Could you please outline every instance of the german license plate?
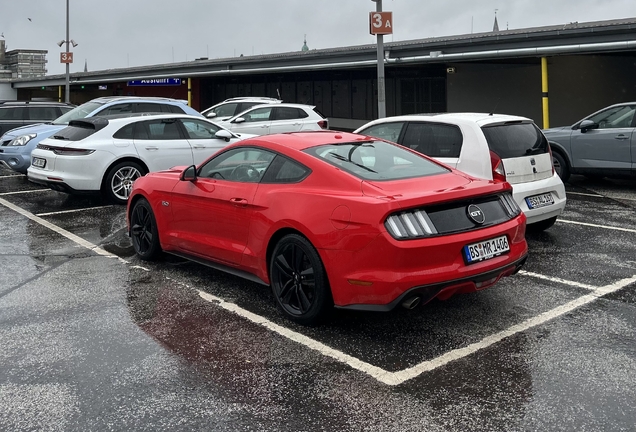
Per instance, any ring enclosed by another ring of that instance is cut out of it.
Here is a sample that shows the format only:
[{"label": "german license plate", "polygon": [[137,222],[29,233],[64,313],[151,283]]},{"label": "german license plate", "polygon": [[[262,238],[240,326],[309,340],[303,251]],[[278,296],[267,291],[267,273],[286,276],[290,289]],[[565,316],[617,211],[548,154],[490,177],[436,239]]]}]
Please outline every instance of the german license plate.
[{"label": "german license plate", "polygon": [[34,167],[40,168],[44,168],[46,164],[46,159],[35,157],[33,157],[31,163]]},{"label": "german license plate", "polygon": [[554,199],[551,192],[543,194],[527,197],[525,199],[529,209],[535,209],[555,204],[554,203]]},{"label": "german license plate", "polygon": [[471,244],[464,246],[463,250],[466,261],[469,264],[490,259],[510,250],[509,244],[506,236],[501,236],[495,238],[476,243]]}]

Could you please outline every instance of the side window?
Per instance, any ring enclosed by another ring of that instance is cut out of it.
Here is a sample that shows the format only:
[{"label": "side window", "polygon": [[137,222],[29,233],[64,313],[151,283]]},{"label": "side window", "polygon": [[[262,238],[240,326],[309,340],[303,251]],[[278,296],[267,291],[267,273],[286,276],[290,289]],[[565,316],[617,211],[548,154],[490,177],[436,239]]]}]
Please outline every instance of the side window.
[{"label": "side window", "polygon": [[163,112],[181,114],[185,114],[185,111],[180,107],[176,105],[165,104],[161,104]]},{"label": "side window", "polygon": [[41,120],[46,121],[53,120],[58,117],[56,107],[39,107],[31,106],[27,107],[28,117],[31,120]]},{"label": "side window", "polygon": [[132,104],[128,103],[123,104],[118,104],[110,106],[102,110],[95,114],[95,116],[105,116],[118,115],[132,113]]},{"label": "side window", "polygon": [[214,139],[216,133],[220,128],[210,123],[203,121],[191,119],[180,119],[181,122],[185,128],[187,132],[187,139]]},{"label": "side window", "polygon": [[20,108],[0,108],[0,120],[21,120],[25,118],[24,108],[18,107]]},{"label": "side window", "polygon": [[234,114],[232,115],[235,115],[247,110],[253,107],[254,106],[262,104],[259,102],[243,102],[239,104],[238,103],[238,108]]},{"label": "side window", "polygon": [[239,104],[237,103],[229,103],[220,106],[210,111],[216,113],[217,118],[218,117],[223,117],[234,116],[236,112],[237,108]]},{"label": "side window", "polygon": [[138,125],[135,129],[135,139],[166,140],[175,140],[182,139],[177,122],[173,120],[149,120],[151,121],[140,122],[136,124]]},{"label": "side window", "polygon": [[274,158],[275,154],[266,150],[253,148],[236,148],[225,152],[210,160],[199,169],[199,177],[222,179],[231,181],[255,183],[259,182]]},{"label": "side window", "polygon": [[142,103],[135,103],[134,106],[135,112],[140,113],[161,113],[162,109],[161,104],[155,103],[146,103],[140,102]]},{"label": "side window", "polygon": [[74,108],[68,107],[59,107],[57,108],[58,110],[57,116],[56,118],[64,114],[65,114],[73,109]]},{"label": "side window", "polygon": [[360,134],[367,135],[378,138],[383,139],[388,141],[397,142],[398,140],[404,124],[404,122],[394,122],[390,123],[383,123],[374,125],[370,127],[359,132]]},{"label": "side window", "polygon": [[131,124],[130,124],[123,127],[114,134],[113,133],[113,138],[120,139],[133,139],[133,130],[134,132],[135,123]]},{"label": "side window", "polygon": [[[274,108],[275,114],[275,119],[280,120],[286,120],[302,118],[307,117],[307,114],[303,111],[297,108],[291,107],[278,107]],[[303,116],[301,115],[301,111],[305,115]]]},{"label": "side window", "polygon": [[636,106],[621,106],[608,109],[589,118],[591,120],[598,124],[600,129],[632,127]]},{"label": "side window", "polygon": [[257,108],[241,116],[245,119],[245,122],[252,122],[267,121],[269,120],[272,109],[271,107],[265,107],[261,108]]},{"label": "side window", "polygon": [[304,166],[294,161],[282,156],[278,155],[274,160],[264,176],[262,182],[265,183],[297,183],[304,179],[311,171]]},{"label": "side window", "polygon": [[401,143],[404,146],[431,157],[459,157],[463,137],[458,127],[453,125],[448,125],[420,122],[411,122],[408,125]]}]

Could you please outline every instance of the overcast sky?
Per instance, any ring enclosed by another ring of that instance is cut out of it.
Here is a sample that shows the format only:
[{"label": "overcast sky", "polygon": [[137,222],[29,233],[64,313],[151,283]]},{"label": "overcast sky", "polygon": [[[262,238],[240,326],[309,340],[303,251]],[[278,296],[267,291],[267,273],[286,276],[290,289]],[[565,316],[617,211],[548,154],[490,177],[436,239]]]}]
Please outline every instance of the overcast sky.
[{"label": "overcast sky", "polygon": [[[370,0],[184,0],[178,1],[156,0],[70,0],[70,37],[80,45],[72,49],[74,56],[71,72],[83,72],[85,60],[89,71],[187,61],[202,57],[219,58],[300,51],[305,33],[310,50],[375,43],[375,37],[368,34],[368,12],[375,10],[376,4]],[[385,37],[387,42],[492,31],[496,9],[500,30],[542,26],[636,17],[636,0],[383,0],[383,10],[393,12],[394,35]],[[59,62],[59,52],[64,51],[55,44],[66,37],[66,0],[0,0],[0,32],[4,37],[8,49],[27,49],[48,50],[48,75],[61,74],[66,70]]]}]

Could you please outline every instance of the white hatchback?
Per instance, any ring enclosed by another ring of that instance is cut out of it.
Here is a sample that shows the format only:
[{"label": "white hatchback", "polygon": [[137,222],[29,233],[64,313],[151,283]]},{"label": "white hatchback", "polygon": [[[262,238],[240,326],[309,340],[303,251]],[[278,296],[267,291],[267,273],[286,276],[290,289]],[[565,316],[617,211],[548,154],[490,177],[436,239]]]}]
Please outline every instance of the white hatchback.
[{"label": "white hatchback", "polygon": [[31,154],[31,165],[27,172],[28,180],[65,193],[90,193],[101,192],[112,201],[122,204],[126,203],[131,190],[133,181],[149,172],[163,170],[179,165],[198,165],[229,144],[255,135],[239,135],[200,117],[176,114],[115,118],[94,117],[71,121],[67,127],[39,143]]},{"label": "white hatchback", "polygon": [[566,195],[563,183],[554,170],[549,144],[542,132],[529,118],[508,115],[473,113],[446,113],[399,116],[379,119],[366,124],[354,132],[391,141],[424,154],[475,177],[498,181],[507,181],[512,185],[514,198],[527,217],[528,228],[540,231],[551,227],[566,206]]},{"label": "white hatchback", "polygon": [[222,122],[223,126],[235,132],[245,133],[261,135],[290,132],[321,130],[328,129],[328,120],[321,115],[314,106],[301,104],[281,103],[276,104],[257,105],[227,120]]}]

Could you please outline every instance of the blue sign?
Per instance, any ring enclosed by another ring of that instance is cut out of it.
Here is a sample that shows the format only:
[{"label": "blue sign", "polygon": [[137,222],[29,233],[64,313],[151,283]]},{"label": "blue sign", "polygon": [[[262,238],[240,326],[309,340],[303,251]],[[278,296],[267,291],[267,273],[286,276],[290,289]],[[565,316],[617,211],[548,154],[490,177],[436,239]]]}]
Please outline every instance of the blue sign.
[{"label": "blue sign", "polygon": [[128,81],[128,86],[173,86],[181,84],[181,78],[162,78],[160,79],[148,79],[134,80]]}]

